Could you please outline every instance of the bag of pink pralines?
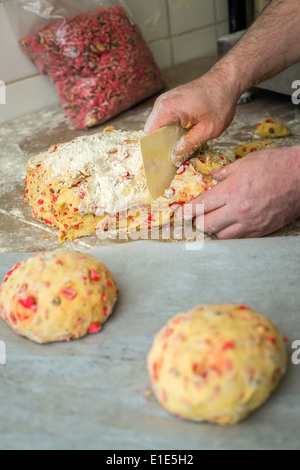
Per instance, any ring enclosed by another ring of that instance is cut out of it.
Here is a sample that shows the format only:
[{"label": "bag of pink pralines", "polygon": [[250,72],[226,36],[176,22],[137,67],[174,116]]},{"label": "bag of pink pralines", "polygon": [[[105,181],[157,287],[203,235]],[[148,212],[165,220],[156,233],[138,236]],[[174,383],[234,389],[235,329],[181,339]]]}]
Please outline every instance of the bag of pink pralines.
[{"label": "bag of pink pralines", "polygon": [[4,5],[13,27],[17,34],[21,48],[43,74],[48,74],[54,82],[64,110],[76,129],[84,129],[104,122],[158,92],[164,87],[165,82],[149,48],[145,42],[138,27],[130,19],[121,0],[117,2],[108,0],[100,7],[101,2],[90,0],[83,2],[79,0],[4,0]]}]

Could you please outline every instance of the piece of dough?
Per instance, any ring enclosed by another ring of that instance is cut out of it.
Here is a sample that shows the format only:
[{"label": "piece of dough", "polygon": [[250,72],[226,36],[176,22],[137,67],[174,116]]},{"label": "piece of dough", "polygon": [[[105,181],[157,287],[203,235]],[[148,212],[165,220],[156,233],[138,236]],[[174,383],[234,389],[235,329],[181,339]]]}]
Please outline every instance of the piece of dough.
[{"label": "piece of dough", "polygon": [[257,142],[253,142],[242,144],[233,149],[235,156],[236,159],[242,158],[253,152],[255,152],[263,150],[269,148],[276,148],[277,146],[270,142],[266,141],[255,141]]},{"label": "piece of dough", "polygon": [[63,242],[87,235],[108,231],[114,219],[117,230],[131,232],[139,229],[158,228],[164,225],[173,223],[174,207],[190,201],[205,191],[213,187],[215,183],[210,174],[210,169],[217,169],[231,162],[230,158],[208,151],[201,155],[197,155],[182,166],[165,194],[155,201],[152,200],[147,188],[139,142],[142,132],[117,131],[108,127],[104,132],[88,136],[80,137],[69,143],[55,146],[47,152],[31,158],[27,166],[26,191],[25,201],[32,207],[33,218],[59,230],[59,241]]},{"label": "piece of dough", "polygon": [[0,289],[0,315],[16,333],[38,343],[45,343],[75,339],[84,336],[88,333],[95,333],[99,332],[103,324],[112,313],[117,297],[117,288],[113,276],[106,267],[91,255],[68,251],[62,249],[51,252],[44,252],[23,262],[16,265],[7,275]]},{"label": "piece of dough", "polygon": [[278,122],[271,119],[266,119],[261,122],[263,123],[258,124],[255,131],[255,135],[257,135],[264,138],[274,138],[283,137],[291,135],[291,131],[290,130],[286,128],[286,126]]},{"label": "piece of dough", "polygon": [[180,417],[196,421],[206,421],[218,423],[222,425],[232,425],[243,419],[262,404],[276,387],[286,368],[286,353],[283,337],[268,319],[245,306],[225,305],[202,305],[193,310],[174,316],[157,335],[148,358],[148,367],[154,393],[160,404],[168,411]]}]

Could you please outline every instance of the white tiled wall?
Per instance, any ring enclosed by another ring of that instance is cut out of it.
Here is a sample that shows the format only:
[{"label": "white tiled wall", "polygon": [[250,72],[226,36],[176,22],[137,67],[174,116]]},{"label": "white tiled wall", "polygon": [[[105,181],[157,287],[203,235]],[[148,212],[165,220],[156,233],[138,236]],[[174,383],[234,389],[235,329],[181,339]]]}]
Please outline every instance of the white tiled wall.
[{"label": "white tiled wall", "polygon": [[173,48],[174,56],[174,60],[175,64],[179,64],[185,61],[197,58],[202,56],[203,57],[212,54],[216,52],[215,46],[216,38],[216,34],[215,27],[211,26],[200,30],[196,30],[188,33],[186,33],[181,36],[177,36],[172,39]]},{"label": "white tiled wall", "polygon": [[267,7],[271,0],[255,0],[255,17],[257,17],[265,7]]},{"label": "white tiled wall", "polygon": [[9,23],[6,18],[3,5],[0,2],[0,69],[1,81],[9,82],[36,74],[37,70],[31,62],[22,52],[17,46],[12,30]]},{"label": "white tiled wall", "polygon": [[228,21],[228,1],[220,0],[216,0],[216,9],[217,21],[220,22]]},{"label": "white tiled wall", "polygon": [[195,30],[205,26],[210,25],[215,23],[215,7],[213,1],[201,0],[168,0],[170,17],[171,35],[174,36],[185,33],[191,30]]},{"label": "white tiled wall", "polygon": [[[154,55],[159,66],[164,68],[196,58],[200,58],[217,52],[217,38],[228,33],[229,26],[228,15],[228,0],[125,0],[133,17],[139,26]],[[47,77],[41,76],[38,71],[20,50],[6,17],[3,5],[0,0],[0,79],[6,83],[7,89],[7,105],[0,105],[0,122],[59,102],[54,86]]]},{"label": "white tiled wall", "polygon": [[139,25],[145,38],[149,42],[154,41],[168,36],[168,14],[166,0],[126,0],[126,3],[134,19]]}]

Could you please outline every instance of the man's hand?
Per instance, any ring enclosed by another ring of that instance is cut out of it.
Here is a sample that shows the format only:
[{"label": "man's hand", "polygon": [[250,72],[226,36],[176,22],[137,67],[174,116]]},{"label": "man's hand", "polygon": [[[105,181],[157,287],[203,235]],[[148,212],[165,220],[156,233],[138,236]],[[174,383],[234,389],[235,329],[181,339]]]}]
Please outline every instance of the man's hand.
[{"label": "man's hand", "polygon": [[187,160],[197,148],[209,140],[220,136],[233,120],[237,101],[242,94],[254,85],[277,74],[300,60],[300,50],[299,45],[300,31],[299,27],[300,15],[299,0],[273,0],[234,48],[213,67],[206,75],[188,84],[175,89],[161,96],[157,101],[151,115],[146,124],[145,133],[148,134],[164,126],[179,123],[190,130],[186,136],[180,140],[173,153],[173,162],[178,167]]},{"label": "man's hand", "polygon": [[179,123],[190,131],[181,139],[175,147],[173,153],[173,161],[175,165],[179,167],[203,144],[209,140],[219,137],[231,123],[235,114],[238,97],[236,91],[235,85],[229,78],[229,73],[226,73],[217,66],[208,73],[199,79],[168,92],[159,97],[154,106],[154,108],[145,126],[145,133],[148,134],[164,126]]},{"label": "man's hand", "polygon": [[[213,178],[221,182],[211,190],[195,199],[189,204],[185,206],[185,216],[190,219],[195,217],[196,211],[196,204],[204,204],[205,213],[204,218],[204,232],[213,233],[220,239],[251,238],[263,236],[273,232],[300,216],[300,145],[293,147],[285,147],[278,149],[269,149],[252,154],[227,166],[220,170],[213,172]],[[195,221],[196,226],[202,227],[203,221],[198,217]]]}]

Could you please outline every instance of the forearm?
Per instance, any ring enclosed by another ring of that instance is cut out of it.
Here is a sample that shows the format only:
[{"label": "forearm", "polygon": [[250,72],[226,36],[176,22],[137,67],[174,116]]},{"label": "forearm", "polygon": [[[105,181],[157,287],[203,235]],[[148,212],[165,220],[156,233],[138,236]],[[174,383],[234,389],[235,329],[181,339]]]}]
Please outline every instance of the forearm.
[{"label": "forearm", "polygon": [[300,60],[300,30],[299,26],[300,22],[300,0],[273,0],[234,48],[222,59],[217,64],[211,71],[226,75],[228,79],[234,83],[235,98],[239,98],[242,93],[258,83],[279,73]]},{"label": "forearm", "polygon": [[178,143],[173,150],[173,161],[175,165],[180,166],[204,143],[220,136],[231,123],[235,114],[237,102],[242,93],[259,82],[280,72],[300,59],[300,0],[273,0],[236,46],[206,74],[194,81],[163,94],[156,102],[153,110],[145,125],[145,133],[149,134],[164,126],[179,123],[190,130]]}]

